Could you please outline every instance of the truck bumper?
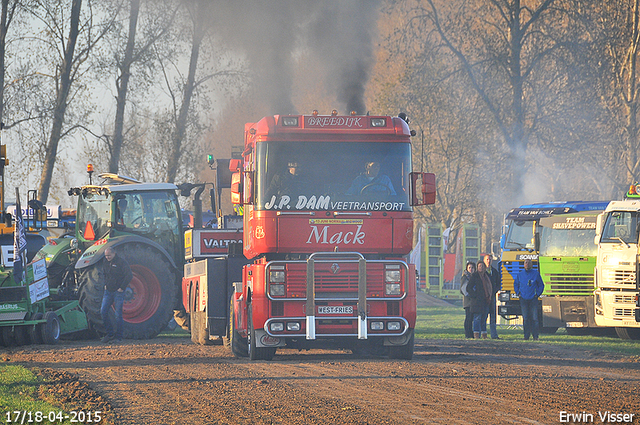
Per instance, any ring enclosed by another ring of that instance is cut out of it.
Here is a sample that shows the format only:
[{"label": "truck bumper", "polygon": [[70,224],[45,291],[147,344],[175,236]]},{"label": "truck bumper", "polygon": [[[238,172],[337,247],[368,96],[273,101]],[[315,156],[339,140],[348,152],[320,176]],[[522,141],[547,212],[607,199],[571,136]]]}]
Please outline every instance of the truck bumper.
[{"label": "truck bumper", "polygon": [[542,308],[542,322],[544,327],[555,327],[578,328],[597,327],[594,318],[594,303],[593,296],[572,296],[552,297],[548,296],[541,298]]},{"label": "truck bumper", "polygon": [[640,328],[640,323],[636,319],[637,315],[636,310],[635,294],[629,292],[615,291],[609,291],[598,289],[594,292],[595,302],[595,321],[598,326],[611,327],[631,327]]}]

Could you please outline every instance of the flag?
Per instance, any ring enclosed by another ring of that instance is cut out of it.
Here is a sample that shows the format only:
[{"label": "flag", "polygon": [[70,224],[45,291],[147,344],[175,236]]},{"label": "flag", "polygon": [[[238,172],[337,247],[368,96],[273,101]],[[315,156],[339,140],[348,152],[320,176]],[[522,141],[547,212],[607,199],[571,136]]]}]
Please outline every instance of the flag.
[{"label": "flag", "polygon": [[25,229],[22,214],[18,188],[16,188],[16,200],[14,240],[14,260],[13,273],[14,281],[18,284],[22,284],[26,279],[25,273],[26,267],[26,259],[27,245]]}]

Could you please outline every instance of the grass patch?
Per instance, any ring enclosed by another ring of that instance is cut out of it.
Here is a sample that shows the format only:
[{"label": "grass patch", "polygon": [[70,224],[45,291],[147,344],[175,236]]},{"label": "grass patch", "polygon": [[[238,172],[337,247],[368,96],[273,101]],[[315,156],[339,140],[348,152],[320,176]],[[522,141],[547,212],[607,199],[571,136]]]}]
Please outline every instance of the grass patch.
[{"label": "grass patch", "polygon": [[[0,415],[1,413],[0,423],[20,423],[24,417],[17,418],[15,412],[27,412],[24,418],[24,423],[36,423],[36,412],[42,412],[46,416],[51,412],[59,412],[61,408],[39,399],[39,391],[42,381],[31,371],[21,366],[13,365],[0,366]],[[56,423],[70,424],[69,419],[64,422],[58,422]],[[39,422],[49,422],[47,417]],[[7,418],[8,411],[11,416]]]},{"label": "grass patch", "polygon": [[48,369],[33,368],[29,369],[19,365],[0,365],[0,423],[51,423],[60,424],[83,423],[99,423],[103,425],[114,425],[114,416],[111,406],[102,397],[72,375],[65,372]]},{"label": "grass patch", "polygon": [[178,326],[176,328],[172,330],[166,329],[161,332],[158,336],[160,337],[179,338],[190,337],[190,332],[185,330]]},{"label": "grass patch", "polygon": [[[419,307],[416,328],[416,337],[427,339],[464,339],[464,329],[463,325],[465,313],[462,307],[451,306],[451,307],[438,306],[438,307]],[[640,356],[640,341],[620,340],[613,331],[610,335],[568,335],[564,329],[560,329],[554,334],[540,334],[541,342],[545,343],[561,345],[573,348],[606,352],[631,356]],[[498,332],[501,338],[507,341],[520,341],[524,338],[522,328],[509,327],[498,325]]]}]

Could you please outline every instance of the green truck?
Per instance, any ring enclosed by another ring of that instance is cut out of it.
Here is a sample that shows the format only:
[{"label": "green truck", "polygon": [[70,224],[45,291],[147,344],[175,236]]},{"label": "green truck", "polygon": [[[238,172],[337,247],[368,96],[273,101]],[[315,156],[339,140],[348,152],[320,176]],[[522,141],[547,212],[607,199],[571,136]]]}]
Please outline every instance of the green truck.
[{"label": "green truck", "polygon": [[538,261],[540,273],[545,284],[542,300],[542,326],[547,330],[554,331],[561,327],[565,327],[568,333],[576,333],[587,328],[596,328],[594,309],[594,269],[596,264],[597,246],[594,242],[598,214],[603,211],[587,211],[579,213],[557,215],[541,218],[539,222],[539,232],[540,244]]}]

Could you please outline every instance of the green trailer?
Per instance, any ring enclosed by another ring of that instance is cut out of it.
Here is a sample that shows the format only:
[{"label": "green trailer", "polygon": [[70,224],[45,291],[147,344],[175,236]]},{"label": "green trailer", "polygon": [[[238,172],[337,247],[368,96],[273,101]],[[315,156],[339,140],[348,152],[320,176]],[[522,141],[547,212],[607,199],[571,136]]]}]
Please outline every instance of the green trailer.
[{"label": "green trailer", "polygon": [[49,288],[46,270],[46,263],[43,259],[29,264],[26,269],[26,280],[17,285],[14,281],[12,270],[4,269],[0,270],[0,280],[2,284],[0,288],[0,343],[5,346],[35,344],[55,344],[62,335],[82,331],[88,329],[86,316],[77,300],[57,300],[58,290]]}]

